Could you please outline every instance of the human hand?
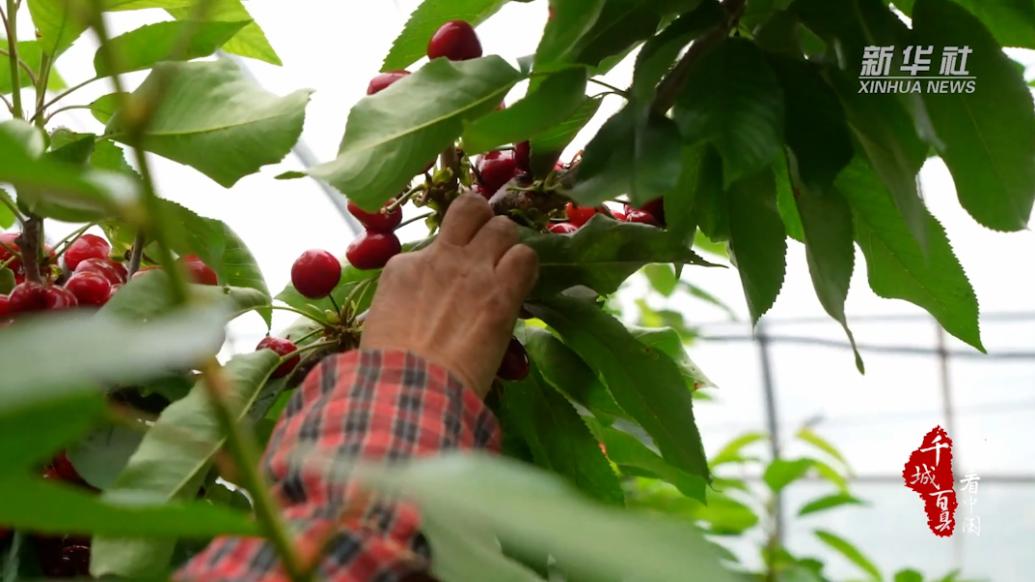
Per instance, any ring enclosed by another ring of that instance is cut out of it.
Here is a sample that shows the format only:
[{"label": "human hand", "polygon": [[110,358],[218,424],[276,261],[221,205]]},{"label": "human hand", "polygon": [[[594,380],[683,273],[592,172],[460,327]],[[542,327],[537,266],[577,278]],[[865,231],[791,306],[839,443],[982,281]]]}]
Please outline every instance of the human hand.
[{"label": "human hand", "polygon": [[538,261],[534,251],[518,242],[517,228],[509,218],[493,215],[491,208],[481,196],[466,193],[454,201],[447,212],[437,239],[424,250],[396,255],[386,265],[363,330],[359,348],[408,350],[453,372],[470,388],[483,397],[487,392],[503,356],[522,302],[534,285],[538,269]]}]

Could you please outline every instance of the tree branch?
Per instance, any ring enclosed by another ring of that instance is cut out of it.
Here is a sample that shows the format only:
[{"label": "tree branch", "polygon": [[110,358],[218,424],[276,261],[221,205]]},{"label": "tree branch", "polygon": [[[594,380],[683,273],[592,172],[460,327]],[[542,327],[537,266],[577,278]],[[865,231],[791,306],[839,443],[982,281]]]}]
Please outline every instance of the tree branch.
[{"label": "tree branch", "polygon": [[14,0],[6,0],[7,12],[6,30],[8,42],[8,54],[12,87],[12,113],[17,118],[24,118],[21,98],[18,51],[17,46],[17,7]]}]

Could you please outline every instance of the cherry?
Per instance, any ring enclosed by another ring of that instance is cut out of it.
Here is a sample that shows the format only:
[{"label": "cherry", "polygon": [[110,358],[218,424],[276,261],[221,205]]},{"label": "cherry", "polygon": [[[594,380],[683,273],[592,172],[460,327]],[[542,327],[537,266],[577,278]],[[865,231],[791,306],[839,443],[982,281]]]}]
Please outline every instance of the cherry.
[{"label": "cherry", "polygon": [[628,208],[624,220],[625,222],[645,224],[655,226],[659,226],[659,222],[654,215],[643,210]]},{"label": "cherry", "polygon": [[378,269],[384,267],[390,259],[401,251],[401,244],[398,238],[392,233],[383,233],[367,232],[356,239],[347,247],[346,256],[349,262],[358,269],[365,270]]},{"label": "cherry", "polygon": [[622,222],[626,221],[627,215],[625,211],[611,209],[610,212],[612,217],[617,221]]},{"label": "cherry", "polygon": [[643,205],[639,209],[652,215],[655,219],[658,225],[665,226],[665,218],[663,198],[659,197],[648,202]]},{"label": "cherry", "polygon": [[86,271],[74,273],[65,283],[64,288],[75,296],[79,305],[99,307],[104,305],[109,300],[113,293],[113,284],[104,276],[97,272]]},{"label": "cherry", "polygon": [[515,145],[515,159],[517,167],[522,171],[530,173],[531,171],[531,164],[530,157],[531,153],[530,142],[524,141]]},{"label": "cherry", "polygon": [[411,72],[404,70],[381,73],[376,76],[369,82],[366,94],[373,95],[385,89],[399,80],[409,75]]},{"label": "cherry", "polygon": [[9,296],[5,294],[0,294],[0,321],[2,321],[12,313]]},{"label": "cherry", "polygon": [[491,151],[482,156],[478,166],[481,185],[482,185],[489,198],[518,173],[518,165],[513,151]]},{"label": "cherry", "polygon": [[430,59],[445,57],[453,61],[459,61],[482,57],[482,48],[476,33],[473,28],[468,22],[461,20],[454,20],[445,23],[436,31],[430,40],[427,49],[427,54]]},{"label": "cherry", "polygon": [[567,222],[559,222],[555,223],[551,223],[548,227],[549,232],[557,234],[572,234],[578,231],[578,227],[571,223]]},{"label": "cherry", "polygon": [[401,208],[397,208],[386,214],[383,209],[396,202],[394,198],[387,201],[381,211],[372,212],[367,212],[350,200],[347,205],[348,211],[369,231],[387,233],[392,232],[402,221],[402,212]]},{"label": "cherry", "polygon": [[66,453],[63,451],[55,455],[48,466],[44,470],[43,477],[49,479],[78,484],[86,484],[73,465],[68,458]]},{"label": "cherry", "polygon": [[66,577],[80,577],[89,575],[90,549],[88,545],[73,544],[64,546],[60,551],[59,562],[59,567],[63,572],[67,572]]},{"label": "cherry", "polygon": [[70,245],[64,253],[64,261],[66,268],[70,271],[74,271],[82,261],[93,258],[100,259],[104,259],[108,257],[111,251],[111,246],[106,240],[99,236],[91,234],[84,234]]},{"label": "cherry", "polygon": [[27,313],[44,311],[69,309],[77,306],[77,299],[72,293],[60,287],[40,284],[27,281],[17,285],[10,293],[8,310],[10,314]]},{"label": "cherry", "polygon": [[90,272],[94,272],[102,275],[113,285],[120,285],[126,282],[128,275],[126,268],[120,263],[109,258],[89,258],[80,262],[75,269],[75,273]]},{"label": "cherry", "polygon": [[[297,346],[289,340],[270,336],[266,336],[257,345],[256,350],[269,349],[281,356],[285,356],[297,351]],[[289,374],[298,364],[301,357],[296,355],[283,363],[272,373],[271,378],[280,378]]]},{"label": "cherry", "polygon": [[527,353],[522,345],[517,339],[512,337],[507,347],[500,365],[496,376],[504,380],[517,381],[524,379],[529,374],[529,362]]},{"label": "cherry", "polygon": [[337,258],[326,250],[307,250],[294,263],[291,270],[292,283],[298,292],[309,299],[317,299],[327,296],[339,283],[341,276],[341,265]]},{"label": "cherry", "polygon": [[218,285],[218,277],[215,271],[205,263],[196,255],[191,254],[180,257],[180,261],[187,271],[189,279],[195,284],[215,286]]},{"label": "cherry", "polygon": [[568,220],[571,224],[577,227],[581,227],[593,217],[599,210],[592,207],[583,207],[575,205],[573,202],[568,202],[565,208]]}]

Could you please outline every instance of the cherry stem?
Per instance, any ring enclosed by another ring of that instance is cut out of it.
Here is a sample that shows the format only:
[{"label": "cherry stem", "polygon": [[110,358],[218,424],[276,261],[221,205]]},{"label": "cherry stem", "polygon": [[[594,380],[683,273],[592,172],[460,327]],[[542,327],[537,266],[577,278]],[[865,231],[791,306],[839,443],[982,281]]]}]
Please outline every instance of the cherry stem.
[{"label": "cherry stem", "polygon": [[58,242],[56,246],[55,259],[60,258],[74,242],[80,238],[89,228],[95,225],[93,222],[78,229],[62,239],[62,240]]},{"label": "cherry stem", "polygon": [[40,267],[40,258],[42,246],[43,230],[43,218],[30,213],[24,224],[24,227],[17,241],[21,250],[22,265],[27,280],[36,283],[42,283],[43,279]]},{"label": "cherry stem", "polygon": [[303,342],[317,335],[325,332],[325,328],[318,328],[307,333],[300,338],[294,339],[288,338],[297,345],[299,345]]},{"label": "cherry stem", "polygon": [[335,340],[326,340],[324,341],[316,342],[298,348],[294,351],[282,356],[282,363],[292,358],[317,349],[335,345],[339,342]]},{"label": "cherry stem", "polygon": [[397,198],[390,204],[382,208],[380,212],[383,214],[389,214],[402,207],[411,198],[417,193],[424,190],[425,186],[422,184],[412,188]]},{"label": "cherry stem", "polygon": [[341,309],[338,305],[333,296],[333,294],[329,294],[328,299],[336,312],[340,319],[341,313]]},{"label": "cherry stem", "polygon": [[399,224],[396,228],[397,229],[401,228],[415,222],[425,219],[434,215],[434,212],[429,212],[406,220]]},{"label": "cherry stem", "polygon": [[613,93],[624,97],[628,97],[628,92],[608,83],[595,78],[589,78],[588,81],[609,89]]},{"label": "cherry stem", "polygon": [[137,232],[131,251],[127,270],[130,277],[139,270],[143,254],[143,249],[146,243],[146,238],[142,229]]},{"label": "cherry stem", "polygon": [[291,312],[305,317],[326,327],[333,327],[330,322],[311,313],[289,306],[270,305],[262,307],[274,310],[279,310]]}]

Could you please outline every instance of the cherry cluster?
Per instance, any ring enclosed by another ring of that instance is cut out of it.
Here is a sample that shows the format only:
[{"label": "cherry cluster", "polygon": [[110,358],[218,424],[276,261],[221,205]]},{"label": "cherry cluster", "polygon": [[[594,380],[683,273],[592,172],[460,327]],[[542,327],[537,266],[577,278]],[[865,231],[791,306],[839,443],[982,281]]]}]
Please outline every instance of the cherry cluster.
[{"label": "cherry cluster", "polygon": [[659,227],[665,227],[665,222],[663,202],[660,198],[651,201],[639,208],[633,207],[626,203],[621,210],[615,209],[605,206],[591,207],[579,206],[569,201],[565,207],[565,221],[551,222],[548,226],[549,231],[556,234],[573,234],[596,214],[602,214],[620,222],[639,223]]},{"label": "cherry cluster", "polygon": [[[42,260],[38,261],[41,278],[39,282],[27,280],[19,239],[21,233],[0,233],[0,265],[13,271],[16,284],[8,295],[0,294],[0,323],[7,322],[22,314],[78,308],[98,308],[104,305],[130,277],[123,257],[112,256],[112,246],[103,237],[92,234],[83,234],[69,243],[62,251],[56,252],[48,245],[44,245]],[[196,255],[184,255],[178,260],[195,284],[218,285],[218,275]],[[137,273],[158,268],[153,266],[144,266]]]}]

